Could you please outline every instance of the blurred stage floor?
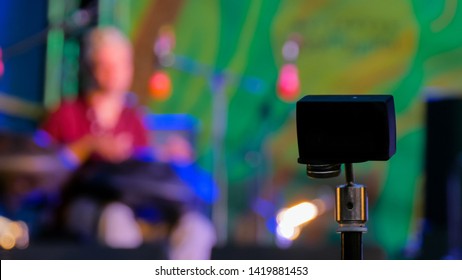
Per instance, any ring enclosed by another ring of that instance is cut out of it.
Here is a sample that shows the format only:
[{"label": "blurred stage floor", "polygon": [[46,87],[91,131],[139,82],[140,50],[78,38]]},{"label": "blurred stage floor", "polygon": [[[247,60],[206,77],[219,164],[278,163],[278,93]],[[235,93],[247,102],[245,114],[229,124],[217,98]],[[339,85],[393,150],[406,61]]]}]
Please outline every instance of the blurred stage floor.
[{"label": "blurred stage floor", "polygon": [[[94,246],[85,246],[66,243],[60,244],[45,244],[30,246],[29,248],[20,250],[16,249],[9,251],[0,251],[1,260],[32,260],[36,259],[53,260],[57,259],[72,260],[159,260],[166,259],[166,247],[163,245],[146,245],[136,249],[112,249],[104,247]],[[317,249],[301,248],[280,249],[272,247],[266,247],[248,246],[244,247],[230,246],[214,248],[212,255],[212,259],[219,260],[317,260],[336,260],[340,259],[340,247],[326,247]],[[379,260],[387,258],[384,253],[379,247],[371,247],[365,246],[364,252],[365,259],[372,260]]]}]

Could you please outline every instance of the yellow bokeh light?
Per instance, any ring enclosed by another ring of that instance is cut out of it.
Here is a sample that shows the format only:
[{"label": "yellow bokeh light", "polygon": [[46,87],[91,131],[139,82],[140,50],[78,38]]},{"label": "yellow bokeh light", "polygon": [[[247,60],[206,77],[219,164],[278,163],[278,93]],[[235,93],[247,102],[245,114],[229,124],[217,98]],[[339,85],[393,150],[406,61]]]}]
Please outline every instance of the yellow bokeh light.
[{"label": "yellow bokeh light", "polygon": [[318,208],[315,204],[308,202],[303,202],[289,208],[285,208],[280,210],[276,218],[278,223],[277,228],[277,234],[282,237],[289,240],[294,240],[299,236],[300,232],[300,226],[310,221],[315,218],[318,214]]},{"label": "yellow bokeh light", "polygon": [[282,223],[290,225],[294,227],[301,225],[313,219],[317,216],[318,212],[317,206],[312,203],[308,202],[303,202],[289,208],[283,209],[278,213],[277,218],[278,223]]},{"label": "yellow bokeh light", "polygon": [[300,228],[298,227],[291,227],[287,225],[283,224],[281,224],[277,226],[277,234],[282,237],[289,240],[294,240],[299,236],[300,232]]},{"label": "yellow bokeh light", "polygon": [[3,249],[7,250],[11,250],[16,244],[16,242],[14,236],[10,233],[5,233],[1,236],[0,237],[0,245]]}]

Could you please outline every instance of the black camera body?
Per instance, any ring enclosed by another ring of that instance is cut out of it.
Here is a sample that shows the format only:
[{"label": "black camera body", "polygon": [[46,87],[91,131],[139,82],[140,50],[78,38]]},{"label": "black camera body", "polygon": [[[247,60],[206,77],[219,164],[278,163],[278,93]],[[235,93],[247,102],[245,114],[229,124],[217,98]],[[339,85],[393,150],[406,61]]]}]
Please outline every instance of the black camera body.
[{"label": "black camera body", "polygon": [[392,157],[396,150],[396,125],[393,95],[307,95],[296,103],[296,120],[299,155],[298,162],[302,164],[315,165],[352,163],[371,161],[385,161]]}]

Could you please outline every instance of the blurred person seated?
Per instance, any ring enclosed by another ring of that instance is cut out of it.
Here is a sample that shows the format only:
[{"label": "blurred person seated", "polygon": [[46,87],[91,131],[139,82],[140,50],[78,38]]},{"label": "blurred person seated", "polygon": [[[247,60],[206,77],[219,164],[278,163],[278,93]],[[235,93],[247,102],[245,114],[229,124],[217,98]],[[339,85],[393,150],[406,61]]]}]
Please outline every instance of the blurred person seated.
[{"label": "blurred person seated", "polygon": [[84,92],[76,100],[66,100],[52,113],[43,124],[42,129],[53,141],[63,145],[62,153],[68,165],[73,167],[75,171],[64,192],[63,199],[62,219],[65,229],[83,239],[91,239],[96,236],[99,241],[108,246],[118,248],[133,248],[143,244],[143,235],[135,214],[137,209],[154,207],[175,224],[170,235],[169,258],[174,259],[207,259],[215,242],[215,231],[210,221],[194,207],[194,195],[170,165],[159,161],[152,161],[148,139],[148,134],[142,120],[142,115],[128,92],[133,74],[132,47],[128,40],[115,28],[107,27],[92,30],[85,39],[84,44],[83,62],[89,74],[89,80]]}]

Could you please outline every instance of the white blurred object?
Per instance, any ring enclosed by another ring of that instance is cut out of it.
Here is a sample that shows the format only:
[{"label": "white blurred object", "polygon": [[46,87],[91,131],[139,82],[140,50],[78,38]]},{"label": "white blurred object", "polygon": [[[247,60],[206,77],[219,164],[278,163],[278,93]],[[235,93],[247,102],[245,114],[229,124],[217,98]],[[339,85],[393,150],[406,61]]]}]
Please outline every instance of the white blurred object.
[{"label": "white blurred object", "polygon": [[115,202],[104,207],[99,224],[99,236],[102,242],[106,245],[113,248],[138,248],[143,242],[141,230],[135,219],[135,216],[131,208],[124,204]]},{"label": "white blurred object", "polygon": [[210,259],[212,248],[215,244],[217,240],[215,229],[210,221],[206,217],[199,213],[195,212],[188,212],[182,215],[176,227],[175,227],[170,240],[170,247],[169,258],[173,260],[203,260]]},{"label": "white blurred object", "polygon": [[316,218],[322,212],[322,208],[317,206],[317,204],[309,202],[303,202],[288,208],[284,208],[279,211],[277,215],[277,226],[276,231],[278,239],[279,245],[284,246],[284,247],[290,245],[292,241],[296,239],[299,235],[301,226],[310,221]]},{"label": "white blurred object", "polygon": [[5,217],[0,216],[0,248],[7,250],[10,250],[14,248],[22,249],[26,248],[29,244],[29,231],[27,225],[22,221],[13,221]]}]

